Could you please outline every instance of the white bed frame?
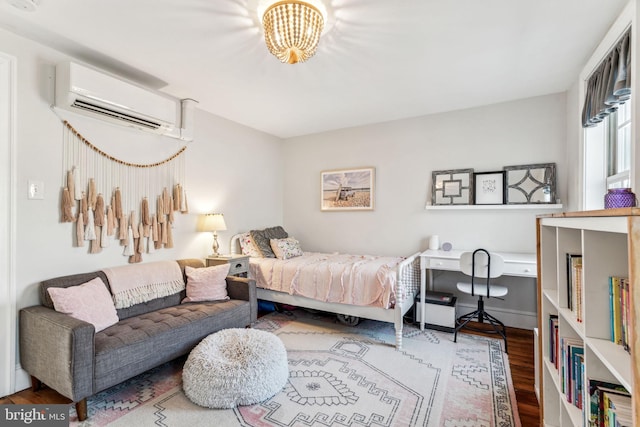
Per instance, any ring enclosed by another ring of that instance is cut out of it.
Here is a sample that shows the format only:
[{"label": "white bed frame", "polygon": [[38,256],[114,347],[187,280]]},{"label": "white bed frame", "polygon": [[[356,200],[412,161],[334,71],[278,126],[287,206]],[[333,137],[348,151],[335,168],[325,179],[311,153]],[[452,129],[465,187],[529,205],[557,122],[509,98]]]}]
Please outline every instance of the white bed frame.
[{"label": "white bed frame", "polygon": [[[418,252],[406,258],[395,267],[396,279],[396,285],[395,294],[397,298],[394,308],[390,309],[376,307],[326,302],[258,287],[257,292],[258,299],[339,314],[344,315],[393,323],[395,327],[395,337],[396,349],[400,350],[402,346],[403,319],[408,310],[413,306],[415,297],[420,292],[420,253]],[[238,242],[241,234],[237,234],[232,237],[230,246],[232,255],[242,253]],[[400,300],[403,294],[399,291],[402,287],[411,291],[404,300]]]}]

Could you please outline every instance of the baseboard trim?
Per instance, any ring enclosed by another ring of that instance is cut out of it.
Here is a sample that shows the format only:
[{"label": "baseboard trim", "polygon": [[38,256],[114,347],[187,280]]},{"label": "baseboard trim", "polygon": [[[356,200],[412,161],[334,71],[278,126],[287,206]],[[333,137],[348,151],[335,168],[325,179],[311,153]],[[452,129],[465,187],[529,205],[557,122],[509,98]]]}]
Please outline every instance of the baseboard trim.
[{"label": "baseboard trim", "polygon": [[[487,311],[492,314],[507,326],[516,328],[532,330],[537,327],[537,313],[519,311],[501,308],[498,308],[485,306]],[[466,313],[472,312],[477,309],[477,305],[458,303],[456,309],[456,318]]]}]

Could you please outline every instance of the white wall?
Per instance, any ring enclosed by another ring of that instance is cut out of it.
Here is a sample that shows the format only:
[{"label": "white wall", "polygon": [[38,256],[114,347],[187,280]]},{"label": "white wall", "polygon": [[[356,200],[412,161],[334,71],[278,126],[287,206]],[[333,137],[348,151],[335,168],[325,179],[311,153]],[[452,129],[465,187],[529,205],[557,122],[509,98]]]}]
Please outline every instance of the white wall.
[{"label": "white wall", "polygon": [[[0,51],[17,57],[17,121],[16,135],[17,177],[16,262],[15,281],[17,309],[39,303],[37,285],[41,280],[67,274],[85,272],[127,263],[120,246],[114,243],[101,254],[87,254],[88,247],[78,248],[72,246],[73,227],[70,223],[59,223],[59,205],[63,171],[63,125],[61,119],[49,107],[51,99],[51,68],[58,62],[68,59],[61,53],[0,29]],[[282,222],[282,142],[278,139],[201,111],[197,111],[195,141],[189,144],[186,153],[186,184],[190,213],[176,216],[173,233],[175,247],[144,256],[144,261],[206,256],[211,250],[212,234],[195,232],[198,214],[214,210],[225,214],[228,230],[220,233],[221,250],[226,251],[232,234],[244,230]],[[80,133],[105,152],[128,162],[149,163],[167,158],[182,146],[173,139],[118,127],[84,117],[66,114],[67,118]],[[27,200],[27,183],[29,179],[44,181],[45,200]],[[25,387],[23,375],[17,375],[17,390]],[[198,93],[189,95],[197,100]]]},{"label": "white wall", "polygon": [[[499,170],[505,166],[552,162],[557,163],[559,198],[565,200],[567,172],[564,168],[565,162],[566,107],[563,93],[483,107],[319,134],[287,140],[284,147],[284,222],[288,231],[297,236],[307,250],[335,250],[389,255],[406,254],[426,248],[428,236],[438,233],[441,242],[448,241],[458,248],[484,246],[489,249],[516,252],[535,252],[535,216],[542,211],[488,210],[425,211],[432,171],[473,167],[477,172]],[[322,170],[358,167],[371,166],[376,167],[375,211],[320,212],[320,176]]]},{"label": "white wall", "polygon": [[[477,172],[499,170],[505,166],[553,162],[557,163],[558,187],[560,200],[566,199],[566,107],[564,94],[554,94],[501,104],[302,137],[287,140],[284,149],[284,225],[288,232],[300,240],[304,250],[378,254],[383,255],[407,255],[426,248],[429,235],[433,234],[461,249],[484,247],[490,250],[534,253],[536,249],[535,217],[546,210],[425,210],[431,184],[431,171],[473,167]],[[324,170],[372,166],[376,169],[375,211],[320,212],[320,172]],[[497,281],[510,288],[506,302],[492,300],[486,303],[502,312],[497,316],[512,326],[532,328],[536,321],[536,280],[503,276]],[[455,273],[444,273],[436,276],[435,285],[440,290],[455,292],[455,283],[463,276]],[[470,311],[476,299],[460,296],[459,309]]]}]

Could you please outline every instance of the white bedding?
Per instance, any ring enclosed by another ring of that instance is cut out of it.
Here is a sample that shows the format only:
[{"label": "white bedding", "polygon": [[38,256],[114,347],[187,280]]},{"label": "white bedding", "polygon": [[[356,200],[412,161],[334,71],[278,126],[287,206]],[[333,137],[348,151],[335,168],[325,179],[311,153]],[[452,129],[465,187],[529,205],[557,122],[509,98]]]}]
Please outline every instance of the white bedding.
[{"label": "white bedding", "polygon": [[274,258],[250,258],[249,276],[254,279],[259,287],[327,302],[386,308],[393,308],[396,300],[395,287],[397,278],[395,268],[405,258],[401,257],[388,257],[304,252],[303,256],[282,260]]}]

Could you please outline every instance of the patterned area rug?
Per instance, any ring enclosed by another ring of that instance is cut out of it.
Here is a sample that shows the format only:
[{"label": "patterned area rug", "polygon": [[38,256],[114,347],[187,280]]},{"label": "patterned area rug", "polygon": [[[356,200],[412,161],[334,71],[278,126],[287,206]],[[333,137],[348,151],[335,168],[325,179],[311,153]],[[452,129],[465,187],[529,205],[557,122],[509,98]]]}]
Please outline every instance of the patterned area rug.
[{"label": "patterned area rug", "polygon": [[185,357],[161,366],[90,398],[88,402],[89,419],[79,424],[72,409],[72,426],[253,426],[426,426],[459,427],[521,426],[507,356],[502,350],[501,340],[459,333],[457,344],[452,342],[452,334],[430,330],[421,331],[412,325],[406,325],[402,351],[395,351],[393,324],[365,320],[355,327],[344,326],[322,313],[312,314],[302,310],[285,313],[275,313],[262,317],[254,327],[277,335],[286,346],[290,373],[289,381],[282,391],[262,403],[225,410],[203,408],[190,402],[182,391],[181,371]]}]

